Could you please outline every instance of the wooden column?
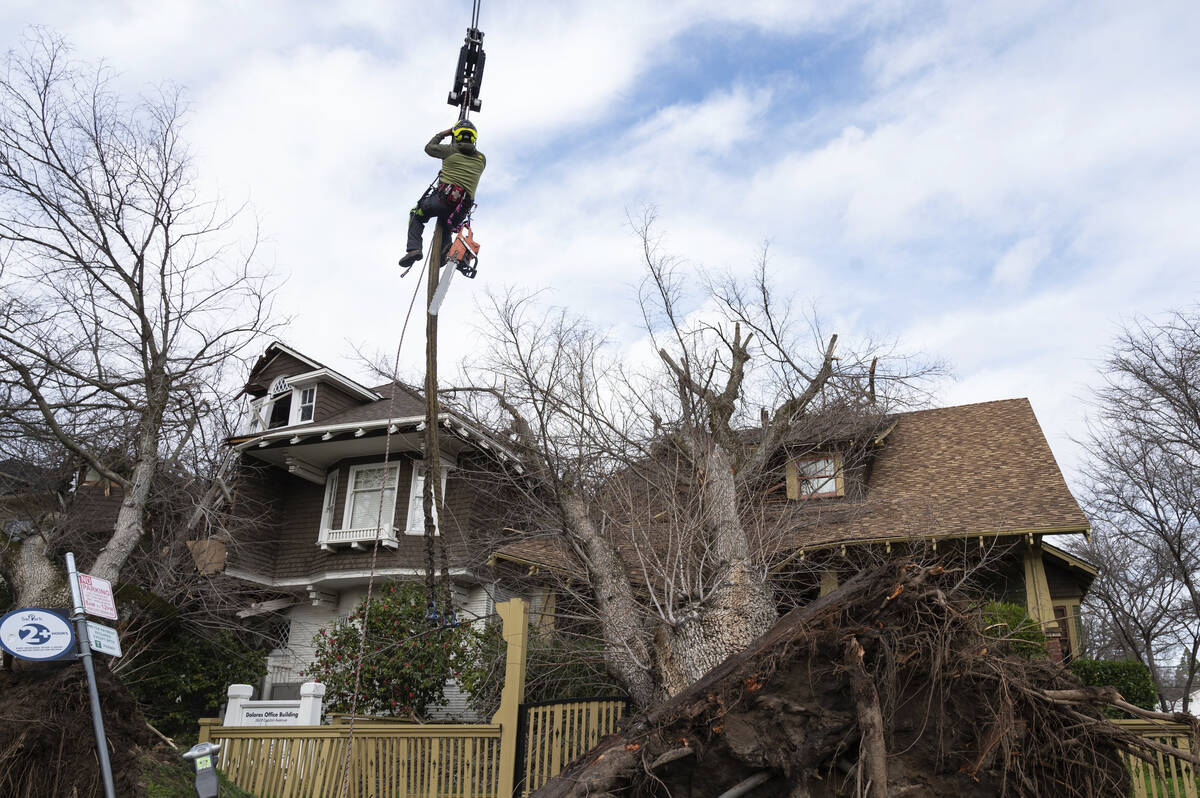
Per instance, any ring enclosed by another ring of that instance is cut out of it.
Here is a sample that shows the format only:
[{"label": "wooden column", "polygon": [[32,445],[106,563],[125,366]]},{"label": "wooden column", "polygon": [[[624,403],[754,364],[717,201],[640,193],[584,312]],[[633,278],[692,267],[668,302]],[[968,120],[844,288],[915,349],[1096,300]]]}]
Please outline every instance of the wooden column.
[{"label": "wooden column", "polygon": [[525,690],[526,661],[529,626],[529,604],[524,600],[515,598],[497,605],[496,610],[503,623],[502,631],[506,644],[506,664],[504,682],[499,709],[492,719],[492,723],[501,726],[497,798],[512,798],[516,781],[516,755],[518,747],[517,735],[520,706],[524,700]]}]

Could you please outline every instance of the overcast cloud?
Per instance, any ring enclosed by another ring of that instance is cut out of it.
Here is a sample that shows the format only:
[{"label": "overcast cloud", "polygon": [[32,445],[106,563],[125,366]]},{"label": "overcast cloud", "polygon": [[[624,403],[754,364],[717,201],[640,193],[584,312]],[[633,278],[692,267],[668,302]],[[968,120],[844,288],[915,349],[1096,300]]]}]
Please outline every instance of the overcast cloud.
[{"label": "overcast cloud", "polygon": [[[551,297],[625,332],[639,263],[626,212],[652,202],[671,249],[696,266],[749,269],[762,242],[770,238],[777,279],[817,305],[832,331],[886,335],[952,363],[957,378],[938,391],[942,405],[1029,395],[1061,462],[1073,469],[1086,394],[1099,359],[1121,319],[1194,303],[1200,215],[1200,6],[1193,2],[738,2],[483,2],[488,61],[479,126],[490,166],[481,184],[477,229],[485,247],[477,281],[457,283],[443,311],[443,358],[468,352],[475,294],[507,285],[549,287]],[[313,356],[355,374],[351,344],[392,351],[412,287],[397,277],[407,211],[437,170],[421,146],[455,117],[444,101],[471,3],[349,2],[8,2],[0,7],[0,37],[12,48],[28,23],[47,25],[64,34],[82,57],[105,57],[132,92],[162,80],[185,85],[192,107],[190,136],[204,180],[234,203],[250,201],[267,240],[262,254],[288,277],[277,304],[295,318],[284,339]],[[406,366],[421,362],[418,333],[403,346]]]}]

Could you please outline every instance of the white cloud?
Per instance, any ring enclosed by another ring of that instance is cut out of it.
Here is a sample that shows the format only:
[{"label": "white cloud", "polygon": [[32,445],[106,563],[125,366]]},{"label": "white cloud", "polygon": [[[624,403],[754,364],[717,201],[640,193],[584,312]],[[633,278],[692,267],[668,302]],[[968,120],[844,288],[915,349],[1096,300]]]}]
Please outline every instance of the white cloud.
[{"label": "white cloud", "polygon": [[[1197,293],[1200,201],[1200,103],[1200,6],[1187,2],[1063,5],[1025,0],[968,3],[755,1],[484,3],[488,63],[479,124],[490,165],[480,190],[479,232],[484,248],[479,280],[457,284],[442,313],[444,360],[469,350],[474,296],[506,284],[553,287],[555,299],[627,334],[639,255],[625,213],[654,201],[670,245],[691,264],[746,268],[763,239],[772,239],[774,275],[841,325],[868,327],[954,360],[960,378],[940,398],[951,403],[1029,394],[1060,456],[1075,461],[1064,435],[1082,431],[1076,396],[1085,392],[1116,318],[1185,302]],[[437,169],[420,147],[454,115],[444,101],[466,17],[466,5],[371,2],[129,2],[112,4],[8,3],[0,13],[9,46],[26,21],[61,28],[85,56],[106,55],[128,86],[166,78],[189,85],[195,108],[191,133],[202,174],[235,202],[249,196],[269,238],[266,256],[292,275],[278,303],[297,318],[287,337],[299,347],[351,370],[349,340],[387,351],[394,345],[416,278],[401,282],[393,265],[402,248],[407,211]],[[678,57],[705,69],[705,52],[680,52],[682,36],[698,29],[717,40],[758,35],[766,44],[792,36],[771,67],[694,74],[688,98],[648,108],[646,91]],[[829,51],[832,75],[811,69],[803,56]],[[419,323],[405,342],[406,360],[420,362]],[[784,68],[809,91],[788,90],[775,72]]]},{"label": "white cloud", "polygon": [[1050,243],[1044,236],[1032,236],[1020,240],[1007,249],[997,262],[992,274],[992,283],[1010,288],[1021,289],[1028,285],[1035,270],[1050,253]]}]

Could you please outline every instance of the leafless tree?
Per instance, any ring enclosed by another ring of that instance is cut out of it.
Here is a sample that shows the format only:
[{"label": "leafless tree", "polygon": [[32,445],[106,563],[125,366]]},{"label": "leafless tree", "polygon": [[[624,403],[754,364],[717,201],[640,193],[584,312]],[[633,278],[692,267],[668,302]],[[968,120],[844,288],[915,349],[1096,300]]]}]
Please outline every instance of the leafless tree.
[{"label": "leafless tree", "polygon": [[486,311],[488,351],[470,368],[469,386],[449,389],[447,395],[476,398],[470,412],[506,425],[518,457],[520,477],[511,481],[528,513],[522,533],[556,547],[579,565],[586,578],[562,580],[557,586],[579,614],[592,613],[611,670],[641,705],[677,692],[764,632],[778,616],[770,572],[791,517],[778,502],[770,512],[759,499],[784,490],[787,446],[816,448],[854,427],[860,434],[879,427],[894,404],[912,397],[908,387],[926,371],[900,359],[879,367],[879,349],[853,353],[772,292],[766,253],[750,281],[710,277],[697,284],[682,264],[663,252],[650,213],[635,225],[647,274],[638,295],[646,336],[641,346],[622,350],[587,320],[561,309],[547,312],[534,295],[496,295]]},{"label": "leafless tree", "polygon": [[[1098,596],[1109,612],[1108,621],[1130,651],[1149,665],[1162,688],[1164,677],[1161,648],[1166,641],[1173,649],[1171,661],[1195,647],[1197,619],[1200,615],[1200,312],[1174,311],[1161,320],[1139,319],[1123,329],[1105,362],[1104,385],[1095,394],[1095,410],[1087,450],[1085,506],[1095,521],[1100,549],[1095,555],[1105,560]],[[1192,666],[1183,681],[1189,693],[1197,675]]]},{"label": "leafless tree", "polygon": [[1172,669],[1180,649],[1191,650],[1196,642],[1196,623],[1187,617],[1189,603],[1181,584],[1163,574],[1163,558],[1103,527],[1098,527],[1091,542],[1077,548],[1100,571],[1083,602],[1086,633],[1084,655],[1100,659],[1135,659],[1146,666],[1158,689],[1159,701],[1164,710],[1169,708],[1172,698],[1166,694],[1175,678]]},{"label": "leafless tree", "polygon": [[[50,33],[34,30],[21,50],[9,54],[0,81],[0,366],[0,390],[6,399],[3,424],[18,435],[50,438],[93,475],[114,485],[123,496],[115,524],[87,570],[114,580],[145,535],[152,485],[157,475],[190,452],[215,408],[223,370],[269,325],[269,285],[253,264],[254,248],[235,245],[234,219],[219,201],[203,198],[182,134],[185,110],[178,90],[166,89],[131,104],[117,94],[109,70],[75,63],[66,44]],[[5,563],[45,563],[47,540],[36,533],[14,543]],[[35,579],[24,580],[25,602],[57,587],[44,567]]]}]

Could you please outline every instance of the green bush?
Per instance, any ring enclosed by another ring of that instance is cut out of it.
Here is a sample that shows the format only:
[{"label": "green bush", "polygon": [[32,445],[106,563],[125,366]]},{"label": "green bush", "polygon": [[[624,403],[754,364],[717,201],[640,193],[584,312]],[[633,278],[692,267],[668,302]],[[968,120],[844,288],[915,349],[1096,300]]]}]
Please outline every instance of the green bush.
[{"label": "green bush", "polygon": [[1000,642],[1003,648],[1010,652],[1026,658],[1043,658],[1048,656],[1045,634],[1040,626],[1021,605],[1003,602],[991,602],[983,608],[984,635]]},{"label": "green bush", "polygon": [[235,683],[255,684],[266,674],[265,650],[245,643],[226,630],[203,637],[182,625],[154,643],[140,658],[139,664],[117,674],[137,699],[148,721],[165,734],[182,744],[190,744],[196,740],[198,717],[215,716],[226,697],[228,685]]},{"label": "green bush", "polygon": [[[432,626],[426,618],[426,594],[418,583],[393,582],[382,587],[373,595],[367,620],[366,645],[361,670],[357,714],[424,716],[428,710],[446,704],[444,691],[447,679],[464,677],[463,670],[472,668],[473,641],[476,635],[468,624],[443,629]],[[345,620],[319,631],[314,638],[316,653],[314,662],[304,675],[326,685],[325,703],[328,712],[351,712],[355,678],[355,664],[358,658],[366,599]]]},{"label": "green bush", "polygon": [[[530,634],[527,650],[525,701],[529,703],[569,698],[581,699],[622,695],[625,691],[607,671],[602,643],[594,639],[533,628]],[[489,717],[498,707],[504,677],[506,648],[499,623],[490,624],[477,639],[473,658],[477,664],[461,682],[464,692],[468,693],[470,706],[480,717]]]},{"label": "green bush", "polygon": [[1154,709],[1157,702],[1157,692],[1149,670],[1144,664],[1135,660],[1099,660],[1078,658],[1070,664],[1071,671],[1087,686],[1113,686],[1130,703],[1145,709]]}]

